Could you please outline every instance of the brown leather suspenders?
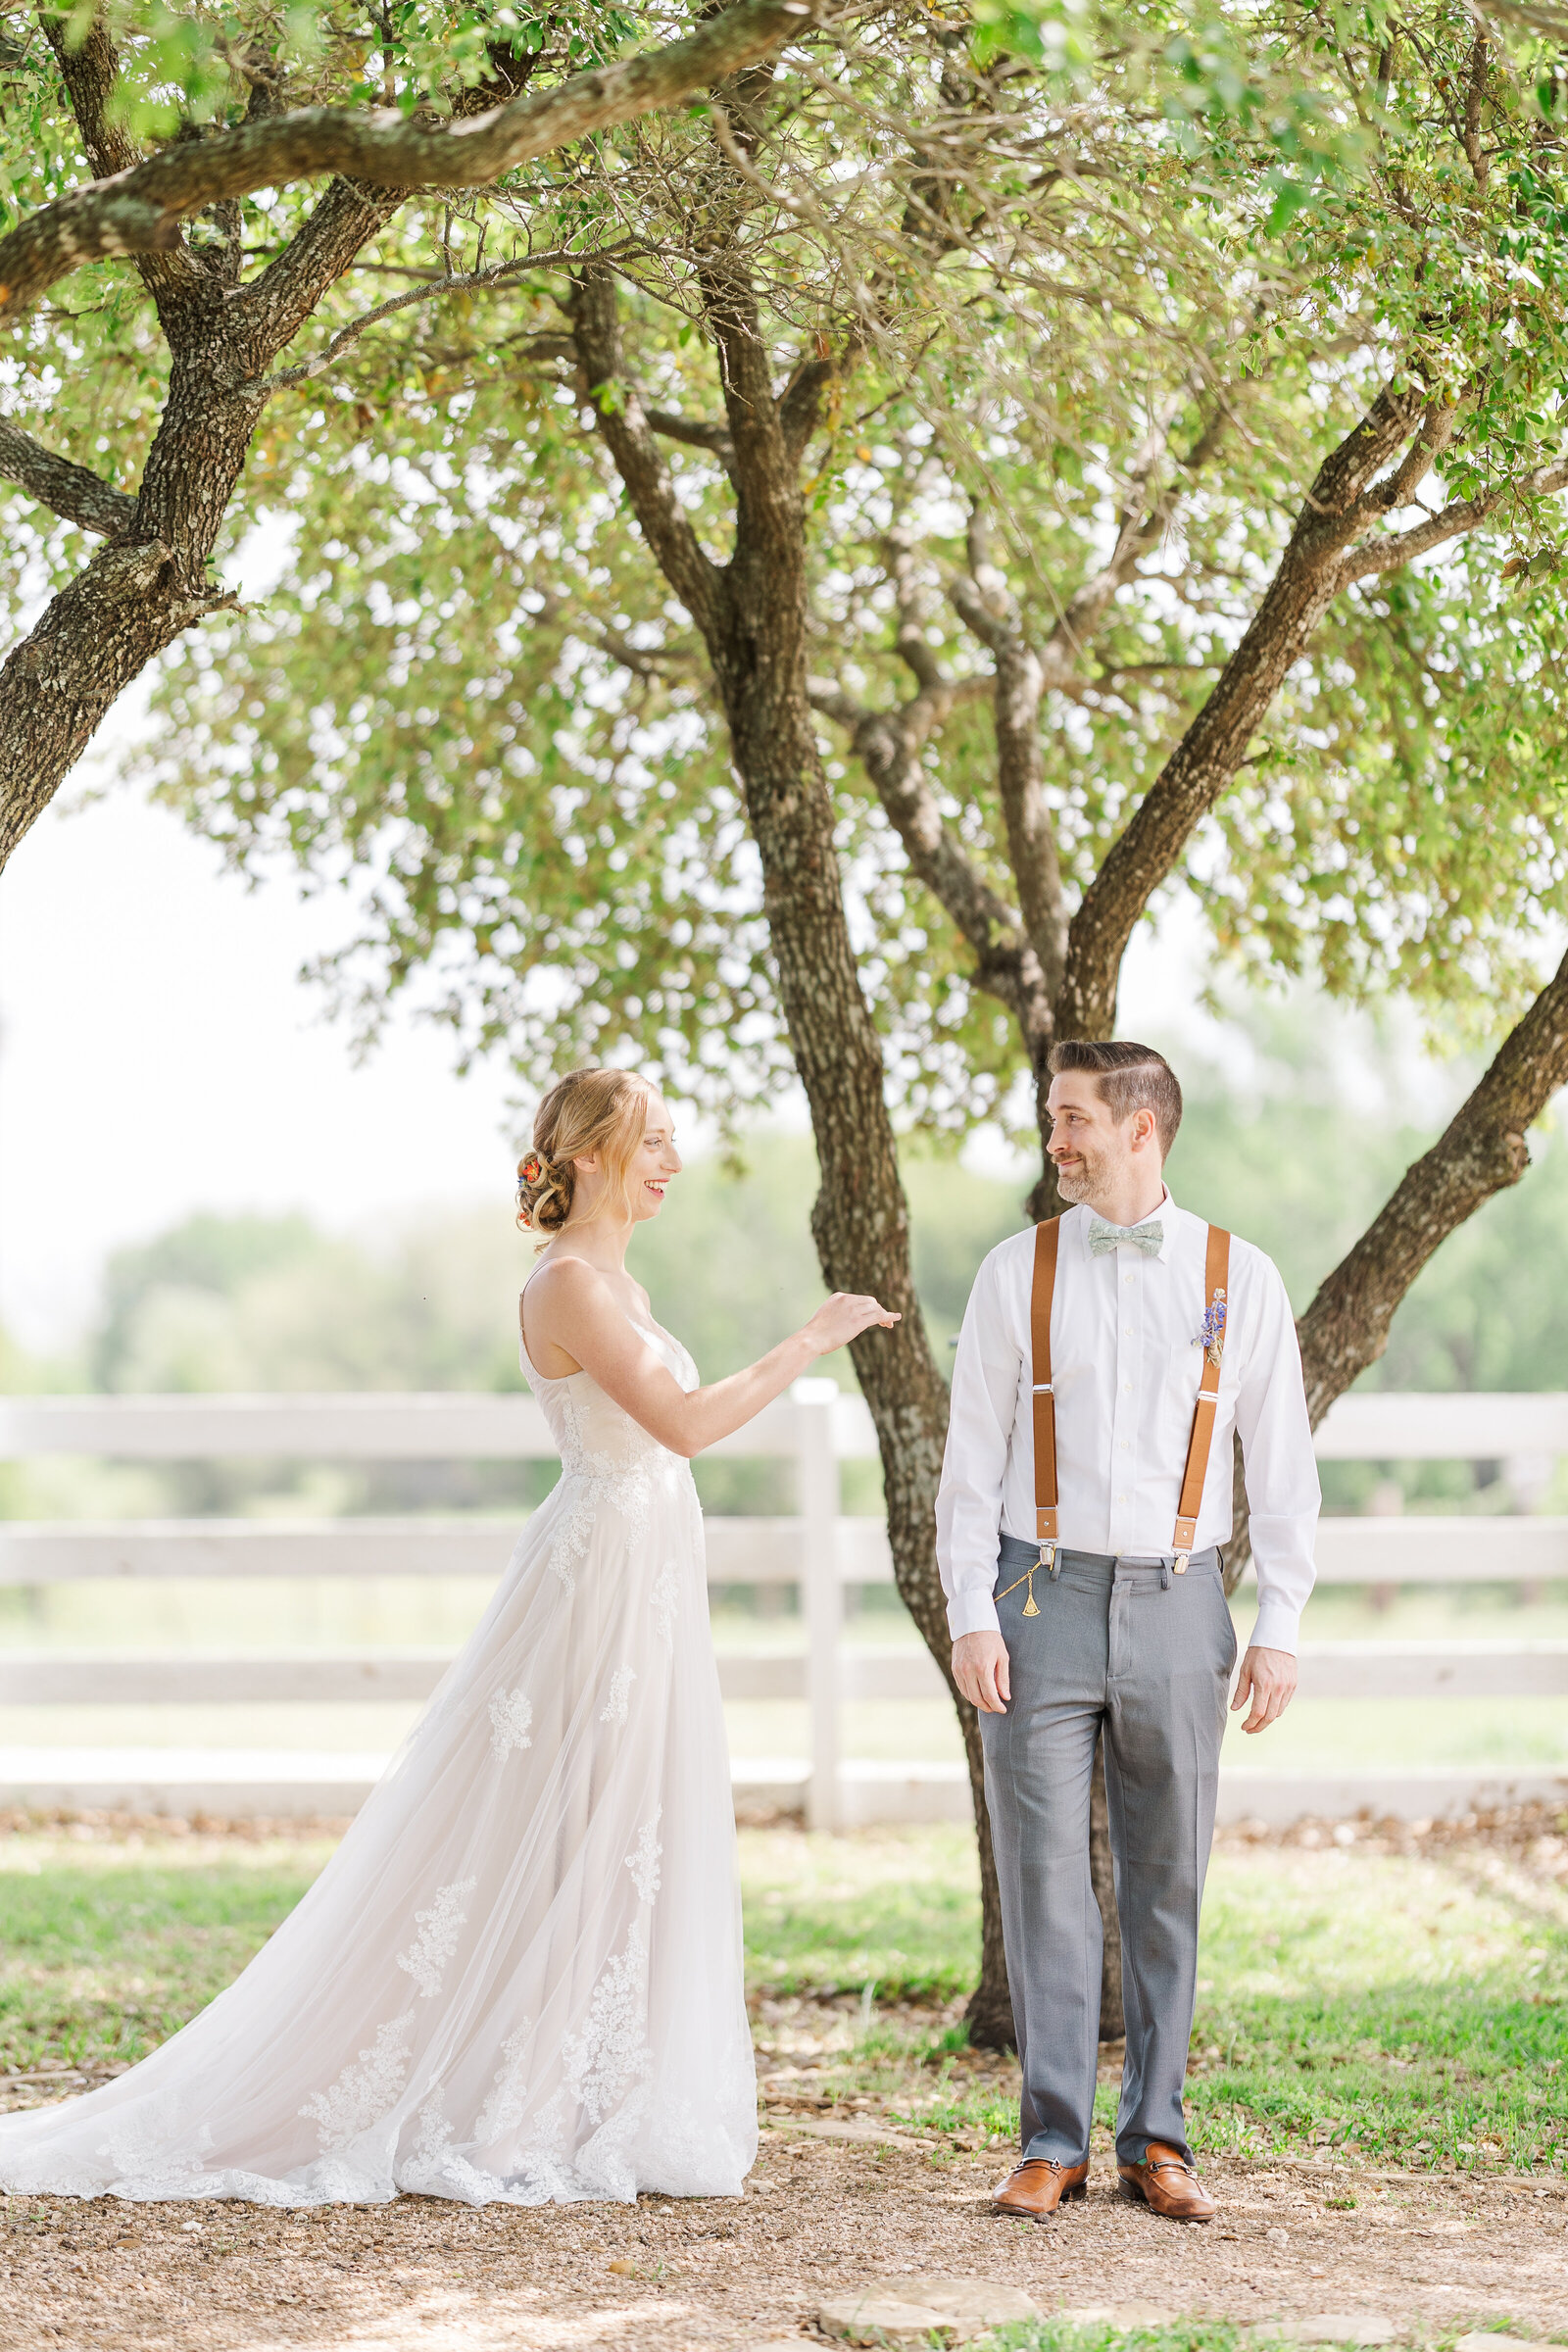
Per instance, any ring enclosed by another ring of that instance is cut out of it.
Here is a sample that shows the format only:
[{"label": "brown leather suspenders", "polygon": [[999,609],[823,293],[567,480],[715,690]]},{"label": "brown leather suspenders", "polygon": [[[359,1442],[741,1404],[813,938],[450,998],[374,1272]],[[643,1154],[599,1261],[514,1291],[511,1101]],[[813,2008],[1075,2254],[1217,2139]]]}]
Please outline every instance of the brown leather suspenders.
[{"label": "brown leather suspenders", "polygon": [[1039,1565],[1049,1567],[1048,1549],[1054,1557],[1057,1540],[1057,1473],[1054,1402],[1052,1381],[1052,1314],[1060,1231],[1059,1217],[1037,1225],[1031,1302],[1031,1332],[1036,1514],[1036,1538],[1041,1546]]},{"label": "brown leather suspenders", "polygon": [[[1058,1501],[1054,1402],[1052,1374],[1051,1326],[1060,1231],[1059,1217],[1037,1225],[1031,1298],[1032,1393],[1038,1560],[1018,1583],[1029,1585],[1022,1615],[1039,1615],[1031,1585],[1036,1568],[1054,1573]],[[1211,1225],[1208,1229],[1204,1279],[1203,1360],[1180,1494],[1173,1541],[1175,1573],[1184,1574],[1189,1564],[1211,1448],[1226,1322],[1230,1233]]]},{"label": "brown leather suspenders", "polygon": [[1200,1336],[1204,1353],[1174,1531],[1175,1573],[1184,1573],[1189,1563],[1203,1491],[1213,1434],[1227,1316],[1228,1268],[1231,1234],[1211,1225],[1207,1234],[1204,1286],[1204,1317]]}]

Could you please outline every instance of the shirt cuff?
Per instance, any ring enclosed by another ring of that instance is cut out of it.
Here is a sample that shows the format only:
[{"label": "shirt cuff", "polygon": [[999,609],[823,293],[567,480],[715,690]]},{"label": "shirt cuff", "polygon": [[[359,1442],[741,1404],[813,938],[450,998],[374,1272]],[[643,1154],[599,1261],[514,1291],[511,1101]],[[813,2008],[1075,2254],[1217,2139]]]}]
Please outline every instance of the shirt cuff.
[{"label": "shirt cuff", "polygon": [[1270,1596],[1261,1599],[1248,1646],[1271,1648],[1295,1655],[1298,1649],[1300,1612],[1282,1599]]},{"label": "shirt cuff", "polygon": [[947,1615],[952,1638],[955,1642],[967,1634],[979,1632],[1000,1633],[1000,1623],[993,1594],[981,1587],[975,1587],[955,1594],[948,1603]]}]

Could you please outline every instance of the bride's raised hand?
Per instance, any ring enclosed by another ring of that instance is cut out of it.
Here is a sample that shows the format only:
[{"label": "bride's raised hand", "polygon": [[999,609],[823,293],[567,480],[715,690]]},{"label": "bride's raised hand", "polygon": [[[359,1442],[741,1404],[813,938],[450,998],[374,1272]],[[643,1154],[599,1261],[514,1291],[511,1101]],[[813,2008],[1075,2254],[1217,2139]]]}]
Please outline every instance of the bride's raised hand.
[{"label": "bride's raised hand", "polygon": [[891,1328],[902,1320],[902,1316],[885,1308],[872,1296],[835,1293],[819,1307],[803,1329],[802,1336],[810,1344],[815,1354],[827,1354],[846,1345],[866,1330],[876,1326]]}]

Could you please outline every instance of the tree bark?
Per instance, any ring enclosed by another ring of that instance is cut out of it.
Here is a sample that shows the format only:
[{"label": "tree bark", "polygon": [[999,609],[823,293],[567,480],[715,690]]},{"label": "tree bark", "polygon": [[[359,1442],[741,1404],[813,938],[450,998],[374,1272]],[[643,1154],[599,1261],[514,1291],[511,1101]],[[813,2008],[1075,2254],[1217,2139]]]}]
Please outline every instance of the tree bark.
[{"label": "tree bark", "polygon": [[[70,466],[67,488],[74,514],[93,527],[113,517],[117,535],[50,604],[33,630],[0,667],[0,866],[47,806],[120,694],[194,621],[234,602],[207,568],[267,397],[255,380],[357,253],[403,200],[397,191],[362,190],[340,181],[330,186],[292,247],[249,288],[233,291],[192,255],[179,284],[161,269],[155,293],[172,360],[167,397],[134,502]],[[42,458],[0,448],[0,457],[25,460],[35,495],[47,486]]]}]

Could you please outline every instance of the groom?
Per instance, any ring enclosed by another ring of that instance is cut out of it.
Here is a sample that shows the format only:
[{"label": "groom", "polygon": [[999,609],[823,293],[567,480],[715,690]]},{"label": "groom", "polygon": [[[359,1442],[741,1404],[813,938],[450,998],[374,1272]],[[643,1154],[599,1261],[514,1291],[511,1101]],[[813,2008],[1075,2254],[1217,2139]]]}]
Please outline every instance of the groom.
[{"label": "groom", "polygon": [[1115,2144],[1124,2188],[1172,2220],[1207,2222],[1216,2208],[1200,2185],[1185,2133],[1182,2094],[1195,1999],[1199,1912],[1215,1813],[1219,1750],[1236,1645],[1217,1548],[1231,1534],[1232,1432],[1241,1432],[1259,1609],[1232,1700],[1253,1734],[1278,1718],[1295,1690],[1298,1618],[1313,1583],[1312,1544],[1320,1497],[1293,1318],[1281,1276],[1263,1252],[1175,1206],[1161,1174],[1183,1111],[1179,1084],[1163,1057],[1138,1043],[1069,1043],[1052,1053],[1050,1153],[1067,1212],[994,1249],[978,1272],[958,1345],[938,1517],[938,1545],[958,1687],[978,1709],[1022,2082],[1022,2158],[994,2197],[999,2211],[1043,2221],[1086,2183],[1098,2048],[1102,1936],[1089,1869],[1090,1789],[1097,1737],[1102,1734],[1123,1960],[1126,2057]]}]

